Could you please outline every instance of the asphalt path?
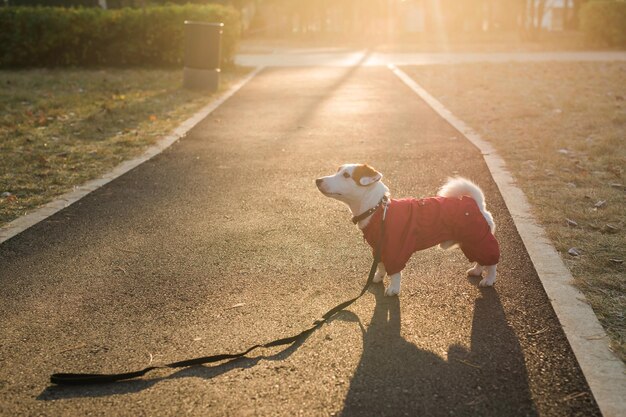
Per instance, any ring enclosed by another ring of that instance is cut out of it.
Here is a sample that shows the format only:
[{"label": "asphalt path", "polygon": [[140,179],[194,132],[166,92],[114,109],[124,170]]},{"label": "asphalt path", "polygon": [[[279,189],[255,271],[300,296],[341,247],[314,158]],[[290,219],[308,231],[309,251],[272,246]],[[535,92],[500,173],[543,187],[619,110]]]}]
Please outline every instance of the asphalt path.
[{"label": "asphalt path", "polygon": [[[600,414],[503,202],[478,151],[432,111],[385,67],[299,68],[265,70],[173,147],[0,246],[0,414],[8,416],[214,415],[475,416],[591,416]],[[243,350],[250,345],[296,334],[331,307],[358,294],[366,278],[372,254],[343,204],[320,195],[313,181],[345,162],[367,162],[382,171],[394,197],[433,195],[449,175],[465,175],[481,185],[497,224],[502,255],[496,287],[483,289],[464,275],[468,265],[461,252],[432,249],[415,254],[404,272],[402,296],[386,298],[380,285],[300,344],[283,349],[265,349],[241,360],[174,371],[157,371],[142,379],[101,386],[81,387],[51,387],[47,380],[51,372],[122,372],[192,357]]]}]

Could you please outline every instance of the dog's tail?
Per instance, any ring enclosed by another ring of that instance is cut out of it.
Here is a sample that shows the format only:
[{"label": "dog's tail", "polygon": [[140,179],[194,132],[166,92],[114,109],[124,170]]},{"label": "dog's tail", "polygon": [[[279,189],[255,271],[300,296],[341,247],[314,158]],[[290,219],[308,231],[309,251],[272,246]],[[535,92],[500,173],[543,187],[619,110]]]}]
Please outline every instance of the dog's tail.
[{"label": "dog's tail", "polygon": [[464,196],[468,196],[475,200],[476,203],[490,227],[492,233],[495,233],[495,223],[491,213],[486,208],[486,204],[484,194],[478,185],[467,179],[460,177],[450,178],[440,189],[437,194],[438,196],[447,197],[460,198]]}]

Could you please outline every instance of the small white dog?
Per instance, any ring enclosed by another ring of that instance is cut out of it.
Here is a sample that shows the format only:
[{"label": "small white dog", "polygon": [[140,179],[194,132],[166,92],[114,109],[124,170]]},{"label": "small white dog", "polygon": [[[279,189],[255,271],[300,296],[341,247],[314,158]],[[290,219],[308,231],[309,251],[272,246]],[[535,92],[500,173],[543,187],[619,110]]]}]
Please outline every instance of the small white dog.
[{"label": "small white dog", "polygon": [[[479,286],[493,286],[496,279],[496,268],[500,254],[498,243],[494,236],[495,226],[491,213],[487,211],[483,192],[475,183],[460,177],[449,180],[439,191],[436,197],[417,199],[389,199],[389,188],[382,183],[382,174],[371,167],[363,164],[346,164],[339,167],[336,174],[316,179],[316,185],[324,195],[346,203],[353,214],[352,220],[359,228],[374,251],[381,244],[381,261],[378,265],[374,282],[381,282],[388,273],[391,282],[384,293],[389,296],[399,295],[401,286],[401,272],[413,253],[439,244],[443,250],[459,246],[468,259],[476,264],[466,273],[471,276],[481,276],[484,270],[487,274],[480,282]],[[381,229],[383,206],[387,206],[384,233],[381,243]]]}]

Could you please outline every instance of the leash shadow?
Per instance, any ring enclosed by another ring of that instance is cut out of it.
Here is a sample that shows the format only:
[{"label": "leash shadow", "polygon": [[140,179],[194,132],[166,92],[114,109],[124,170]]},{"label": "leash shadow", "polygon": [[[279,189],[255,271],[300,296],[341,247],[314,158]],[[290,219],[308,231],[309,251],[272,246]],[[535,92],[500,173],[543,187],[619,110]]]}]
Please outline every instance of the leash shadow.
[{"label": "leash shadow", "polygon": [[84,386],[50,386],[43,390],[37,397],[37,401],[52,401],[79,398],[93,398],[127,394],[140,392],[150,388],[163,381],[193,377],[207,379],[211,379],[236,369],[245,369],[254,367],[261,361],[281,361],[286,359],[298,350],[306,341],[311,334],[309,334],[273,355],[261,355],[253,357],[243,357],[230,360],[217,365],[202,365],[192,366],[175,371],[166,376],[160,377],[125,380],[107,384]]},{"label": "leash shadow", "polygon": [[493,288],[483,289],[480,297],[476,299],[472,325],[470,349],[459,345],[449,345],[446,355],[440,355],[417,346],[401,336],[401,310],[399,297],[384,297],[382,286],[376,286],[370,290],[375,295],[376,305],[370,325],[363,335],[363,353],[350,384],[341,415],[346,417],[367,415],[456,416],[493,416],[514,415],[537,416],[538,412],[531,395],[523,354],[516,335],[508,325],[497,291]]}]

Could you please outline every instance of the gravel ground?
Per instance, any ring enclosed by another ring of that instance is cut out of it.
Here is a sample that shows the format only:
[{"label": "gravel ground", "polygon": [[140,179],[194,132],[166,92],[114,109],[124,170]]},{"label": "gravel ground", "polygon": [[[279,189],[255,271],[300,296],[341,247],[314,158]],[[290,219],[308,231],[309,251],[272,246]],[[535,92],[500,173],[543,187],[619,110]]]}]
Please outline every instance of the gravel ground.
[{"label": "gravel ground", "polygon": [[[165,152],[20,235],[0,245],[0,415],[225,415],[344,415],[591,416],[600,414],[496,187],[478,153],[385,68],[312,68],[266,70],[204,121],[191,134]],[[250,358],[204,367],[154,372],[144,379],[94,387],[49,387],[47,380],[50,372],[116,372],[145,367],[150,361],[167,362],[226,351],[239,351],[253,344],[297,333],[335,304],[356,295],[364,283],[372,256],[344,206],[319,194],[313,180],[334,171],[341,162],[366,161],[383,172],[394,197],[432,195],[449,175],[465,175],[482,185],[498,226],[502,255],[497,286],[482,290],[463,274],[468,266],[460,251],[427,250],[416,254],[404,272],[403,293],[399,298],[384,298],[380,284],[347,311],[299,345],[282,350],[265,350]]]}]

